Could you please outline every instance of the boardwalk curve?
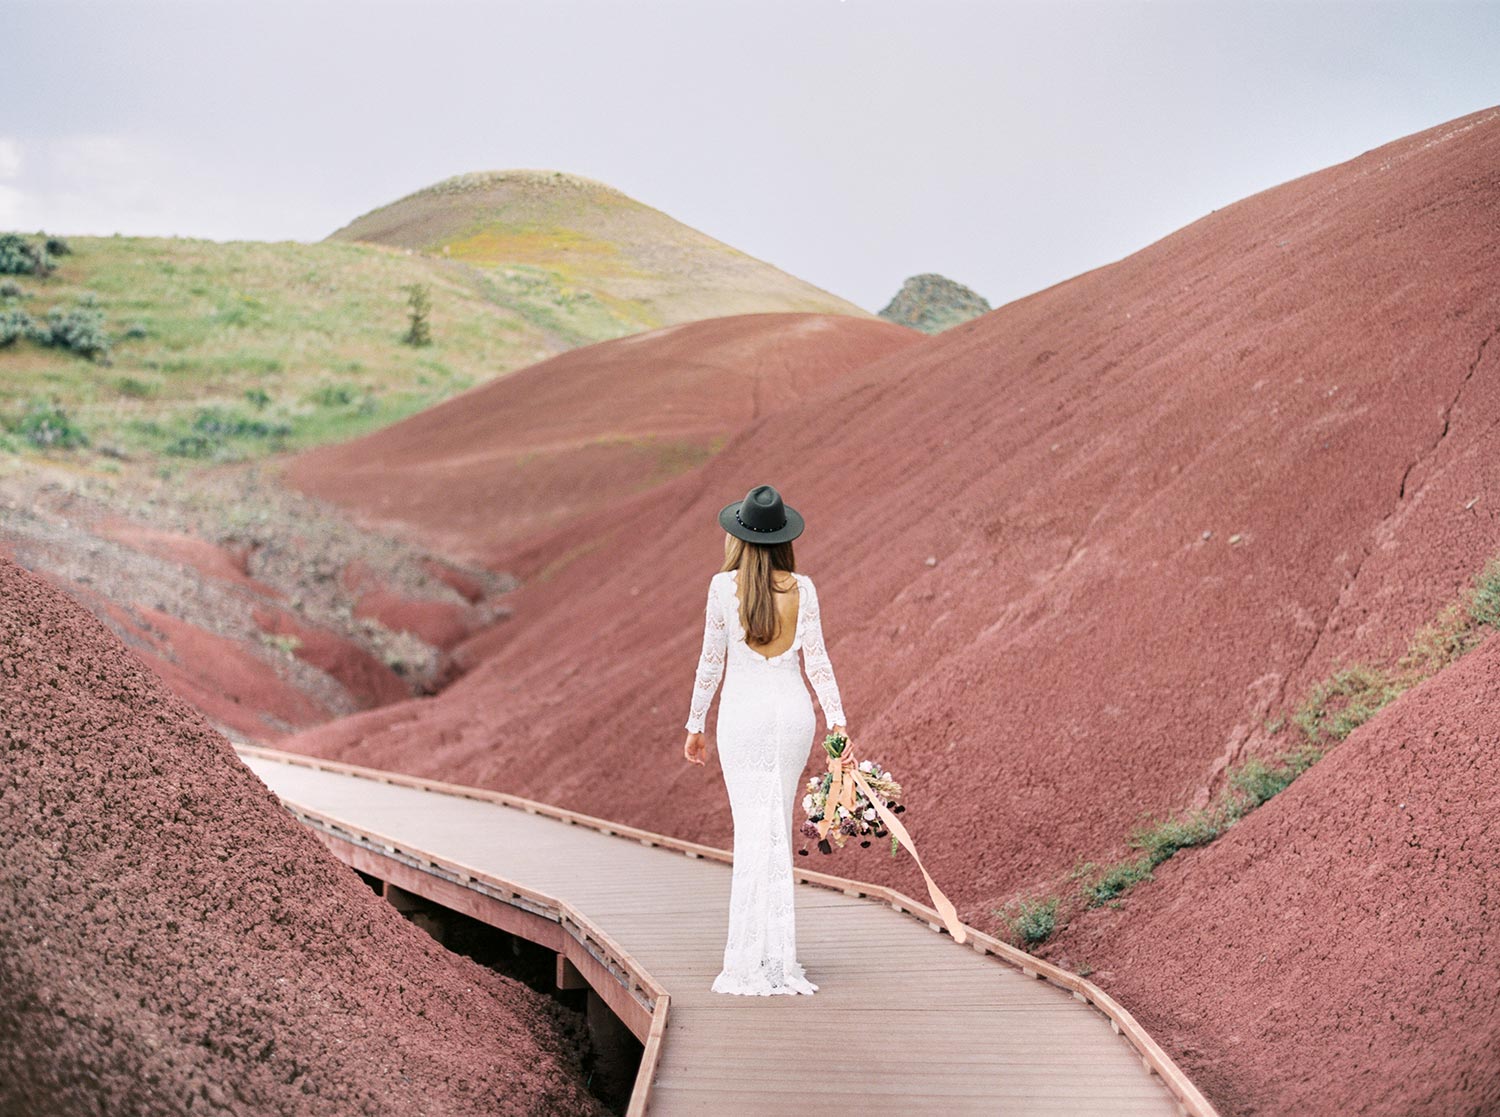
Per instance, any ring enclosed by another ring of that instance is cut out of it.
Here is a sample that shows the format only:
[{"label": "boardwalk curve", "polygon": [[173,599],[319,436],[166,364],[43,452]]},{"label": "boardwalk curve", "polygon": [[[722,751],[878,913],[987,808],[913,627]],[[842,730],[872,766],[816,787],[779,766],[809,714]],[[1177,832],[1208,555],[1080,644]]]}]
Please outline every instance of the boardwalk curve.
[{"label": "boardwalk curve", "polygon": [[1217,1117],[1211,1105],[1124,1009],[1088,981],[972,929],[970,945],[955,944],[929,908],[890,890],[799,868],[797,896],[799,955],[821,990],[813,997],[729,998],[708,991],[720,963],[728,915],[729,853],[498,793],[248,746],[236,746],[244,762],[342,859],[365,872],[545,945],[594,986],[646,1046],[630,1112],[782,1114],[834,1096],[904,1114],[1188,1114]]}]

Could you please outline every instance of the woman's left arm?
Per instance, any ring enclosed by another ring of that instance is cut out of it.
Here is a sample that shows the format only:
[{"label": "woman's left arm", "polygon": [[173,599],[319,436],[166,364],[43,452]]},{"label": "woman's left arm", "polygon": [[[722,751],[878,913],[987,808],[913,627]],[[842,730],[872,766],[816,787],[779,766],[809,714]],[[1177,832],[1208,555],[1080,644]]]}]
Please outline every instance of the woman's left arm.
[{"label": "woman's left arm", "polygon": [[[804,585],[807,591],[806,599],[798,606],[805,611],[802,655],[804,667],[822,708],[828,731],[848,736],[839,688],[827,651],[822,627],[820,603],[816,589],[810,578],[804,578]],[[845,760],[852,759],[852,738],[845,751]]]}]

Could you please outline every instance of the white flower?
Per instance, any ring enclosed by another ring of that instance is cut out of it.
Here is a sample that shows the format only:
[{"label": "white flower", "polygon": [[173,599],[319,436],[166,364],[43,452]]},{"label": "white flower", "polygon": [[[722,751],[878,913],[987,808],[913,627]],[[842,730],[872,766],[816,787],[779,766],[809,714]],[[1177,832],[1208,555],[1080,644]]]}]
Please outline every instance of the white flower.
[{"label": "white flower", "polygon": [[837,813],[838,817],[843,818],[849,817],[849,814],[847,810],[842,804],[837,807]]},{"label": "white flower", "polygon": [[802,804],[804,812],[811,814],[813,810],[813,800],[811,795],[806,795],[803,799]]},{"label": "white flower", "polygon": [[877,817],[877,811],[872,807],[864,811],[863,816],[866,821],[874,821]]},{"label": "white flower", "polygon": [[861,771],[865,773],[871,773],[874,767],[871,761],[867,760],[863,760],[858,766]]}]

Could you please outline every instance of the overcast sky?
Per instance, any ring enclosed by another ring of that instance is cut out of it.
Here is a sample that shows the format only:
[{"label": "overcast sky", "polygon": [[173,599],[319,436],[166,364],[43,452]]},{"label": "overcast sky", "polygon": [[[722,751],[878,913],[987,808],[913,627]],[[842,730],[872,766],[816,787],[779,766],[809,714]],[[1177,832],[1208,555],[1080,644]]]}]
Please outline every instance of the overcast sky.
[{"label": "overcast sky", "polygon": [[1420,3],[1012,3],[944,0],[598,0],[461,3],[451,0],[143,3],[0,0],[5,55],[0,110],[0,229],[314,241],[369,209],[460,171],[519,167],[559,169],[599,178],[701,230],[875,311],[909,274],[934,270],[972,286],[996,306],[1127,254],[1238,198],[1500,100],[1500,4]]}]

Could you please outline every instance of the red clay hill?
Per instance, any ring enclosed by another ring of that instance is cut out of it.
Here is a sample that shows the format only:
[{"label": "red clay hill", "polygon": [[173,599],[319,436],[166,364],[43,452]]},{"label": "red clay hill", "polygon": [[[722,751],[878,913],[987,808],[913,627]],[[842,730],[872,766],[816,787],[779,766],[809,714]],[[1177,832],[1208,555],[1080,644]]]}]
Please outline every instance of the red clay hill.
[{"label": "red clay hill", "polygon": [[[924,859],[969,921],[994,929],[1000,903],[1053,886],[1077,861],[1117,859],[1140,816],[1191,807],[1222,791],[1226,766],[1282,747],[1274,728],[1335,670],[1357,659],[1389,664],[1500,545],[1500,111],[1486,109],[1228,205],[1126,258],[1055,285],[855,371],[743,428],[703,467],[502,557],[529,583],[515,595],[516,615],[456,647],[472,670],[436,698],[369,711],[290,738],[288,748],[509,790],[684,837],[728,846],[732,825],[720,780],[680,757],[708,581],[722,559],[718,507],[769,481],[808,518],[797,561],[814,578],[856,748],[900,774]],[[1253,1073],[1312,1083],[1367,1113],[1407,1113],[1391,1083],[1444,1068],[1474,1028],[1494,1051],[1494,1019],[1470,1011],[1494,983],[1439,957],[1445,983],[1373,961],[1404,954],[1406,920],[1357,917],[1353,892],[1329,894],[1299,930],[1326,945],[1343,933],[1368,970],[1339,964],[1301,982],[1279,973],[1277,1010],[1200,1030],[1148,967],[1166,950],[1189,950],[1203,920],[1265,914],[1272,897],[1256,877],[1214,876],[1209,865],[1177,940],[1117,961],[1116,975],[1138,965],[1126,1004],[1156,1022],[1183,1021],[1173,1053],[1224,1073],[1210,1085],[1228,1112],[1255,1112]],[[1412,878],[1369,871],[1370,843],[1319,822],[1324,795],[1366,796],[1363,786],[1326,786],[1361,767],[1347,758],[1256,820],[1257,853],[1298,872],[1298,854],[1398,887]],[[1416,1002],[1429,1018],[1394,1063],[1337,1006],[1364,997],[1364,1019],[1398,1020]],[[913,863],[872,848],[814,864],[923,894]],[[1293,966],[1243,936],[1218,945],[1221,966]],[[1492,1096],[1500,1071],[1493,1060],[1451,1087],[1457,1099]],[[1466,768],[1438,764],[1428,778],[1451,796],[1473,781]],[[1496,939],[1472,923],[1454,931],[1493,968]],[[1157,867],[1158,883],[1209,861],[1186,857]],[[1196,997],[1211,995],[1223,973],[1191,969]],[[1350,1107],[1310,1100],[1299,1112],[1348,1112]],[[1400,893],[1380,896],[1388,907],[1425,902]],[[1494,829],[1494,799],[1471,806]],[[1473,737],[1456,740],[1446,756],[1468,756]],[[1492,877],[1471,898],[1493,901]],[[1351,807],[1350,827],[1373,816]]]},{"label": "red clay hill", "polygon": [[768,412],[822,389],[858,367],[923,341],[921,333],[875,319],[804,313],[758,313],[671,326],[570,351],[488,383],[362,438],[310,450],[291,460],[285,477],[293,487],[355,511],[365,526],[394,530],[469,561],[489,562],[586,512],[613,507],[627,497],[688,471],[712,455],[733,432]]},{"label": "red clay hill", "polygon": [[545,996],[442,948],[377,897],[286,812],[220,736],[81,605],[8,559],[0,558],[0,821],[0,1094],[0,1113],[509,1114],[604,1114],[581,1086],[577,1035]]},{"label": "red clay hill", "polygon": [[1403,695],[1284,790],[1205,847],[1184,851],[1133,892],[1125,910],[1096,909],[1069,931],[1066,951],[1089,961],[1095,979],[1123,1000],[1228,1117],[1239,1114],[1490,1114],[1499,1112],[1500,934],[1495,930],[1500,853],[1500,771],[1495,750],[1500,711],[1500,637],[1492,637],[1457,663]]}]

